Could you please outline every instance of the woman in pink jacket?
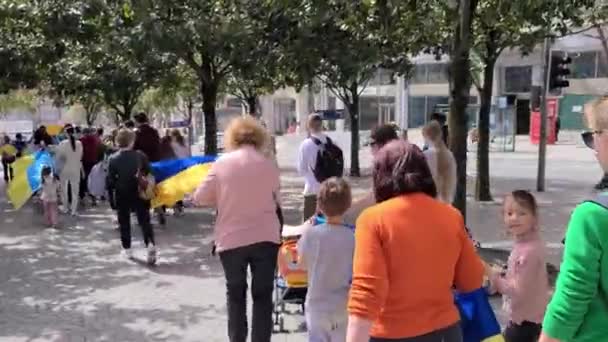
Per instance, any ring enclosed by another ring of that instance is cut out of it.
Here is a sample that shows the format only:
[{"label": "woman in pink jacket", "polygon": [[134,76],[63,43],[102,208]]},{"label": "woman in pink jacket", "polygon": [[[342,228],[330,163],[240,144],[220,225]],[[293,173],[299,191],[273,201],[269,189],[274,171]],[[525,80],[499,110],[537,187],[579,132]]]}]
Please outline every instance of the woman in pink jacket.
[{"label": "woman in pink jacket", "polygon": [[280,225],[277,214],[280,177],[278,168],[274,162],[263,154],[268,140],[267,132],[254,118],[237,118],[232,121],[224,135],[225,143],[228,153],[221,156],[213,165],[208,175],[193,196],[194,203],[201,206],[215,207],[218,211],[215,229],[215,242],[225,274],[227,290],[228,324],[229,342],[246,342],[248,333],[246,310],[247,286],[247,269],[251,267],[253,308],[251,342],[271,342],[274,279],[280,236]]}]

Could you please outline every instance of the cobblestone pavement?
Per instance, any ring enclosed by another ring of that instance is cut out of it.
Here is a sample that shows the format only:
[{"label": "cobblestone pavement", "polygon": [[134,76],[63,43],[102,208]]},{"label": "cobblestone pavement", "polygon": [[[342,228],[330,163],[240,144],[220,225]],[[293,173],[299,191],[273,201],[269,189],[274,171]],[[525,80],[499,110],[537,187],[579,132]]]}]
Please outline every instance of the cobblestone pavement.
[{"label": "cobblestone pavement", "polygon": [[[124,261],[119,256],[119,241],[111,211],[104,206],[86,210],[76,219],[62,217],[62,224],[59,230],[44,229],[38,208],[31,205],[17,212],[11,210],[0,196],[0,342],[41,341],[65,342],[100,341],[118,342],[153,341],[226,341],[226,314],[223,275],[218,260],[210,255],[212,215],[206,210],[188,210],[184,217],[170,217],[167,229],[156,229],[160,258],[158,267],[151,268],[139,263]],[[551,248],[552,262],[557,263],[561,252],[560,240],[571,209],[582,199],[592,195],[589,190],[600,175],[591,155],[577,145],[566,144],[550,147],[548,167],[548,191],[539,196],[545,237]],[[468,222],[477,239],[496,247],[509,248],[500,223],[500,200],[512,188],[534,188],[535,154],[532,147],[523,144],[518,152],[507,154],[492,154],[493,193],[497,201],[486,204],[469,203]],[[291,153],[286,147],[279,157],[283,168],[283,191],[287,222],[296,223],[299,217],[301,181],[286,165]],[[356,195],[368,191],[371,181],[366,177],[352,180]],[[274,335],[273,341],[306,341],[303,333]],[[295,314],[288,317],[287,327],[295,330],[302,321],[302,315]],[[135,248],[141,249],[140,233],[134,232]],[[499,307],[498,300],[494,300],[495,308]]]}]

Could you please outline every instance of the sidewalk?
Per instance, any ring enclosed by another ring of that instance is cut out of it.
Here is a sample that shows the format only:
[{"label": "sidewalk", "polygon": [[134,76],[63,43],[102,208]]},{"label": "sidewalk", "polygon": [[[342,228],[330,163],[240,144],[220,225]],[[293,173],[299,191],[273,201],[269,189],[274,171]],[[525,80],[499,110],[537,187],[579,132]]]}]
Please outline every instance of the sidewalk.
[{"label": "sidewalk", "polygon": [[[189,209],[184,217],[169,217],[167,229],[156,228],[160,263],[155,269],[120,259],[118,233],[114,228],[112,212],[104,206],[84,211],[78,220],[62,216],[63,228],[59,230],[43,229],[41,216],[28,205],[17,213],[6,205],[2,183],[0,189],[0,301],[2,310],[0,322],[0,341],[45,341],[60,342],[83,341],[133,342],[164,341],[188,341],[226,342],[226,311],[223,273],[218,259],[210,256],[212,237],[212,211]],[[563,144],[549,147],[547,168],[548,192],[538,195],[544,237],[549,244],[552,262],[558,264],[561,252],[560,241],[571,211],[578,202],[593,195],[591,188],[601,174],[591,152],[576,145]],[[469,200],[467,222],[477,239],[488,245],[509,248],[509,242],[501,223],[501,200],[507,192],[515,188],[534,189],[536,173],[535,149],[518,140],[518,151],[513,153],[491,153],[492,188],[495,202],[479,203]],[[302,180],[286,167],[282,175],[283,202],[287,224],[299,223],[300,218]],[[371,190],[371,177],[351,179],[356,197]],[[274,335],[273,342],[305,342],[305,333]],[[134,225],[134,247],[143,260],[140,229]],[[303,316],[295,314],[287,317],[287,329],[294,329],[302,322]],[[289,159],[297,145],[279,150],[279,159]],[[500,298],[491,300],[502,323],[506,320],[500,309]],[[469,174],[474,175],[474,161],[470,155]]]}]

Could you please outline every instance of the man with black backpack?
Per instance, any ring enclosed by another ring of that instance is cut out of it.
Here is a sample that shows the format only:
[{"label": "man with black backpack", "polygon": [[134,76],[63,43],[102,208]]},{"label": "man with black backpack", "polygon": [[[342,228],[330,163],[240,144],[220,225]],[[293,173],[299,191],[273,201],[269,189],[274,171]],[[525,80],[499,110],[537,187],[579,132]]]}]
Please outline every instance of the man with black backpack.
[{"label": "man with black backpack", "polygon": [[328,136],[323,133],[323,124],[321,116],[317,114],[311,114],[308,119],[307,128],[309,136],[304,140],[300,146],[297,166],[299,174],[305,178],[304,197],[303,221],[307,220],[315,214],[317,210],[317,194],[319,190],[320,183],[331,177],[342,177],[344,169],[344,162],[342,150],[336,145],[332,141]]}]

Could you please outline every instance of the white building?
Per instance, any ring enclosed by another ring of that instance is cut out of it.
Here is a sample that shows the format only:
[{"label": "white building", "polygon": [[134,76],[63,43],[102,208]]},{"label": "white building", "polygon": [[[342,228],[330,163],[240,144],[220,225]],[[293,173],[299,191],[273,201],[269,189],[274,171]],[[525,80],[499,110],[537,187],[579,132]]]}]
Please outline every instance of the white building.
[{"label": "white building", "polygon": [[[445,58],[438,61],[431,55],[421,55],[414,58],[415,67],[409,80],[403,80],[393,76],[389,71],[381,71],[362,93],[360,108],[360,119],[361,129],[369,129],[380,123],[394,121],[402,127],[418,127],[424,124],[433,111],[445,109],[448,103],[449,86],[447,73],[449,60]],[[600,39],[588,37],[597,33],[594,29],[589,31],[557,40],[553,47],[554,53],[566,53],[574,60],[570,67],[570,87],[564,89],[559,99],[559,114],[563,129],[578,129],[582,127],[581,106],[591,99],[608,93],[608,57],[604,54]],[[517,116],[517,130],[519,134],[526,134],[529,130],[530,102],[530,93],[532,86],[541,84],[542,54],[542,46],[538,45],[530,54],[524,56],[517,50],[505,51],[500,57],[495,68],[494,87],[494,102],[497,96],[507,96],[509,105],[515,106]],[[314,95],[314,102],[306,89],[298,93],[293,89],[283,89],[261,99],[262,114],[269,127],[277,131],[284,131],[292,121],[304,122],[307,115],[313,110],[344,108],[328,90],[322,90]],[[472,105],[478,104],[478,94],[474,86],[470,91]]]}]

